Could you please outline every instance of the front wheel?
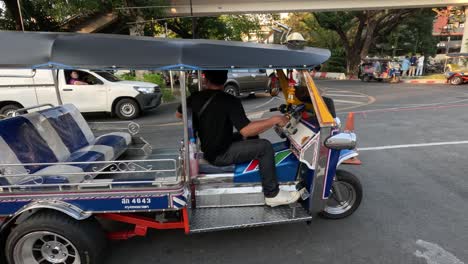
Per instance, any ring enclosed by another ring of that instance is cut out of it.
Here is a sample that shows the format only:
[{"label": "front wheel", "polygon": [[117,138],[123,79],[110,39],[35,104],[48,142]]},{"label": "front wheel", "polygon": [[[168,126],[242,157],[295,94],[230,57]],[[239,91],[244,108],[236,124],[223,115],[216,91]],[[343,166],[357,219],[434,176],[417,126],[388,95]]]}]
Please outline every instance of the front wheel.
[{"label": "front wheel", "polygon": [[127,99],[122,99],[118,101],[115,107],[115,113],[120,119],[129,120],[133,119],[139,116],[140,112],[140,109],[138,104],[135,100],[126,98]]},{"label": "front wheel", "polygon": [[97,264],[102,263],[102,256],[106,246],[106,240],[105,235],[97,222],[93,219],[78,221],[58,212],[46,210],[35,214],[13,229],[8,237],[5,248],[6,252],[8,264],[51,264],[56,263],[79,264]]},{"label": "front wheel", "polygon": [[[362,187],[360,182],[358,178],[353,174],[346,171],[341,170],[337,170],[336,173],[335,179],[332,186],[332,192],[326,203],[324,210],[320,214],[321,216],[328,219],[341,219],[346,217],[352,214],[359,206],[361,202],[362,198]],[[340,195],[337,195],[337,190],[339,191]]]}]

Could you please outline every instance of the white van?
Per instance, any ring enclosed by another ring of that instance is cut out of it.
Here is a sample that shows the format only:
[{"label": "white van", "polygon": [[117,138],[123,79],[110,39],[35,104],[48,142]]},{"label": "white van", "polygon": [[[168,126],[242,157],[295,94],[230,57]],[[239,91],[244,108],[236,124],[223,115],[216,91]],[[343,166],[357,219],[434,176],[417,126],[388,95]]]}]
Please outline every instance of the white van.
[{"label": "white van", "polygon": [[[63,103],[72,103],[82,112],[107,112],[117,115],[119,118],[128,120],[135,118],[143,111],[153,109],[160,105],[162,95],[160,87],[154,83],[121,80],[110,72],[104,71],[73,70],[78,73],[80,86],[71,80],[71,70],[59,70],[58,75],[59,90]],[[54,85],[52,70],[1,70],[0,72],[0,115],[8,116],[18,109],[25,108],[41,104],[49,104],[58,105],[56,91]]]}]

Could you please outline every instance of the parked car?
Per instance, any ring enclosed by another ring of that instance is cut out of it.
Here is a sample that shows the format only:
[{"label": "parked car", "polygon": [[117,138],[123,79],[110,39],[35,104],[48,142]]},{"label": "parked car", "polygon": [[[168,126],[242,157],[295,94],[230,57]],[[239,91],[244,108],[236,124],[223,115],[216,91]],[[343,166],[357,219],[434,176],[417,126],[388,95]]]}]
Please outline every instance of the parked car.
[{"label": "parked car", "polygon": [[[228,72],[228,79],[224,86],[224,91],[235,96],[240,96],[245,94],[249,94],[257,92],[265,92],[269,93],[273,96],[278,95],[279,91],[279,83],[274,76],[274,73],[268,74],[266,70],[262,69],[235,69]],[[189,89],[190,93],[191,92],[197,91],[199,87],[199,80],[198,76],[197,71],[191,71],[188,77]],[[202,87],[203,85],[203,79],[202,81]],[[204,77],[202,75],[202,80]]]},{"label": "parked car", "polygon": [[[110,72],[104,71],[75,70],[78,74],[81,85],[71,84],[70,79],[72,70],[60,70],[58,73],[58,82],[60,94],[63,103],[72,103],[82,112],[106,112],[114,114],[122,119],[128,120],[136,118],[143,111],[153,109],[160,105],[162,94],[159,86],[153,83],[121,80]],[[49,70],[0,70],[0,115],[7,116],[11,116],[16,110],[42,104],[50,104],[57,105],[56,93],[53,78],[53,73]]]}]

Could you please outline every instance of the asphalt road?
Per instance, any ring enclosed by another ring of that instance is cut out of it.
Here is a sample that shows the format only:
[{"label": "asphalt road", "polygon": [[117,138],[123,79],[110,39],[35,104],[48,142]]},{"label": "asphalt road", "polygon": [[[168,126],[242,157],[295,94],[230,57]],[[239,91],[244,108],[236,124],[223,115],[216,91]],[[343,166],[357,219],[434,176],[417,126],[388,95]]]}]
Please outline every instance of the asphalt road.
[{"label": "asphalt road", "polygon": [[[318,86],[329,96],[335,99],[337,111],[343,122],[349,111],[355,111],[355,128],[359,141],[361,166],[348,166],[342,168],[357,174],[363,184],[364,196],[361,206],[352,216],[342,220],[325,220],[317,218],[310,224],[292,224],[241,230],[225,231],[185,236],[182,231],[153,231],[148,236],[124,241],[113,242],[108,253],[108,263],[118,264],[149,263],[322,263],[401,263],[456,264],[468,263],[468,180],[466,164],[466,155],[468,147],[468,86],[422,85],[371,83],[364,83],[357,81],[317,81]],[[141,134],[149,139],[155,147],[177,147],[182,136],[181,124],[173,116],[176,104],[161,107],[136,121],[141,124]],[[272,99],[264,94],[242,100],[251,118],[267,117],[271,114],[265,111],[281,102],[282,98]],[[272,141],[279,140],[273,133],[269,132],[264,135]],[[88,116],[89,121],[98,121],[103,118],[99,116]]]}]

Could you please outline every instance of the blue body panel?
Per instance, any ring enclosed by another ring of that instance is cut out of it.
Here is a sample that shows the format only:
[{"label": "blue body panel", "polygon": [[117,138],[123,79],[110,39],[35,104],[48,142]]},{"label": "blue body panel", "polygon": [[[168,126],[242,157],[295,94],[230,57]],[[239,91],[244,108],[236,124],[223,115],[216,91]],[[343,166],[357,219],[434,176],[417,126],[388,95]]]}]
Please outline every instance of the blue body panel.
[{"label": "blue body panel", "polygon": [[[287,142],[281,142],[273,144],[277,159],[279,155],[286,157],[277,160],[276,169],[277,176],[279,182],[291,182],[296,180],[299,161],[294,154],[289,151],[289,147]],[[233,181],[236,183],[246,183],[261,182],[260,172],[258,166],[254,163],[257,161],[246,162],[248,163],[237,164],[235,168],[234,177]]]},{"label": "blue body panel", "polygon": [[[138,195],[134,193],[129,193],[126,195],[113,196],[93,197],[67,198],[57,197],[52,199],[55,201],[62,201],[66,203],[74,205],[84,211],[91,211],[97,213],[111,212],[140,211],[172,209],[179,209],[186,206],[187,200],[186,192],[181,191],[174,194],[164,194]],[[13,215],[27,205],[35,201],[34,199],[14,199],[10,200],[0,200],[0,216],[4,216]]]}]

